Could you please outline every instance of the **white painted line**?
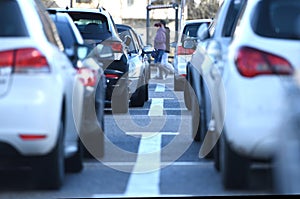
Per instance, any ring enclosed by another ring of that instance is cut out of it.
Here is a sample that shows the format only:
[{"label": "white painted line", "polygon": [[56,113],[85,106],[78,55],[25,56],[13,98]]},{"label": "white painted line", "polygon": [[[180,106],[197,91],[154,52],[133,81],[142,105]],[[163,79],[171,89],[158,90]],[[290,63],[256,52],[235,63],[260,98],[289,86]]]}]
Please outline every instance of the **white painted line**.
[{"label": "white painted line", "polygon": [[[153,132],[150,137],[143,134],[142,135],[139,147],[136,163],[132,172],[129,179],[125,193],[125,195],[136,195],[140,196],[151,195],[160,195],[160,169],[161,147],[161,135],[157,132]],[[151,116],[163,116],[163,108],[164,98],[159,98],[157,99],[152,99],[150,109],[148,115]]]},{"label": "white painted line", "polygon": [[148,137],[153,136],[157,134],[164,135],[177,135],[180,133],[178,132],[160,132],[156,133],[150,132],[126,132],[127,135],[140,135]]},{"label": "white painted line", "polygon": [[[181,198],[184,197],[184,198],[188,197],[192,197],[195,195],[187,195],[177,194],[179,195],[173,194],[150,194],[134,195],[126,195],[128,196],[121,194],[93,194],[91,198],[135,198],[152,197],[159,197],[170,198],[177,197]],[[91,197],[87,197],[89,198]]]},{"label": "white painted line", "polygon": [[156,195],[160,194],[159,186],[160,178],[160,159],[161,153],[160,155],[161,145],[161,134],[157,134],[151,137],[146,137],[142,136],[139,147],[137,160],[132,173],[130,176],[125,193],[125,195],[131,195],[129,196],[136,195],[140,196],[149,195]]},{"label": "white painted line", "polygon": [[148,113],[148,116],[163,116],[163,107],[164,99],[162,98],[153,98],[151,101],[150,109]]},{"label": "white painted line", "polygon": [[165,84],[157,83],[156,85],[155,92],[165,92]]},{"label": "white painted line", "polygon": [[[162,99],[168,100],[178,100],[175,98],[164,98]],[[151,99],[160,99],[162,98],[148,98]],[[181,101],[183,101],[182,99]]]},{"label": "white painted line", "polygon": [[[203,161],[199,162],[162,162],[161,161],[160,166],[164,167],[167,166],[196,166],[205,167],[209,167],[213,166],[213,162]],[[105,160],[103,164],[107,166],[132,166],[136,165],[136,162],[107,162]],[[101,165],[98,161],[96,162],[85,162],[84,165],[86,167],[92,168],[96,168],[103,167],[102,163]]]}]

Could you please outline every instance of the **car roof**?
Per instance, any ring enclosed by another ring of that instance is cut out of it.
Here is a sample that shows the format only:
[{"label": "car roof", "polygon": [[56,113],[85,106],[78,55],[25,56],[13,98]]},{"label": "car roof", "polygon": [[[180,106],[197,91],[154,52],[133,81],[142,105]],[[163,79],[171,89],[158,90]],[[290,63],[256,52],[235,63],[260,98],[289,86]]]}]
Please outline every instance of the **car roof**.
[{"label": "car roof", "polygon": [[129,25],[123,24],[116,24],[117,28],[120,28],[118,27],[122,28],[126,29],[124,28],[128,29],[132,29],[133,28]]},{"label": "car roof", "polygon": [[213,20],[208,18],[207,18],[205,19],[199,19],[187,20],[185,21],[185,25],[196,23],[210,22]]},{"label": "car roof", "polygon": [[51,18],[55,21],[68,22],[68,19],[66,19],[70,16],[66,13],[60,12],[49,12],[50,16],[51,15],[56,17]]},{"label": "car roof", "polygon": [[106,15],[104,16],[109,16],[108,10],[107,12],[104,8],[95,9],[97,8],[48,8],[48,10],[55,10],[61,12],[80,12],[95,13],[100,13]]}]

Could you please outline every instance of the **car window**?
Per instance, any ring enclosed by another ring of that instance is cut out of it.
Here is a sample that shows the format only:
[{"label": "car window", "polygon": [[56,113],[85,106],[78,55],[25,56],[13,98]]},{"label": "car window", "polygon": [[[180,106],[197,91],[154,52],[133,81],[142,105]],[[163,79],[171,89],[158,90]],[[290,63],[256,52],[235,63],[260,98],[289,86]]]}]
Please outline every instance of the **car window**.
[{"label": "car window", "polygon": [[28,32],[23,19],[20,9],[18,5],[15,1],[9,0],[4,0],[0,1],[0,11],[1,15],[0,22],[0,37],[21,37],[28,36]]},{"label": "car window", "polygon": [[133,30],[130,30],[132,36],[133,42],[137,51],[140,49],[140,46],[137,36]]},{"label": "car window", "polygon": [[73,33],[73,31],[68,23],[60,22],[61,21],[56,21],[55,23],[57,27],[59,34],[65,48],[72,48],[76,42],[76,39]]},{"label": "car window", "polygon": [[68,13],[71,17],[79,30],[83,38],[86,40],[88,39],[99,40],[107,39],[111,34],[109,30],[109,26],[106,16],[99,13],[93,13],[73,12],[68,12]]},{"label": "car window", "polygon": [[134,39],[133,41],[132,36],[130,32],[129,31],[129,30],[122,29],[118,29],[119,34],[120,38],[124,41],[126,36],[129,36],[131,39],[131,41],[129,45],[128,44],[128,48],[129,52],[136,52],[136,46],[134,44]]},{"label": "car window", "polygon": [[210,24],[208,29],[209,31],[209,35],[212,36],[213,36],[215,31],[216,25],[218,21],[221,11],[222,10],[224,5],[224,1],[222,1],[221,5],[220,5],[218,10],[214,17],[212,22]]},{"label": "car window", "polygon": [[260,2],[257,6],[257,12],[255,13],[251,24],[254,31],[259,35],[266,37],[288,39],[300,39],[300,1],[288,0],[283,1],[275,0],[265,0]]},{"label": "car window", "polygon": [[[194,23],[192,24],[186,25],[184,28],[183,33],[181,38],[181,42],[182,42],[187,38],[192,38],[197,37],[197,33],[199,28],[202,23]],[[209,22],[206,23],[209,24]]]},{"label": "car window", "polygon": [[228,10],[226,14],[226,17],[222,32],[222,36],[225,37],[231,37],[233,33],[238,20],[238,17],[241,12],[243,9],[246,1],[244,0],[232,0],[230,4]]}]

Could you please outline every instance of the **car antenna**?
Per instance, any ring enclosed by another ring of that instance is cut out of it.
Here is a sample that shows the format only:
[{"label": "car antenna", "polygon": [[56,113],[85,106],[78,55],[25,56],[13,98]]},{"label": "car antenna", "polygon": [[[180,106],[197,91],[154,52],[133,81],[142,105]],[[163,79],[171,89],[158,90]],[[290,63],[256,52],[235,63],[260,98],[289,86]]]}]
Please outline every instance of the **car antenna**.
[{"label": "car antenna", "polygon": [[69,8],[67,5],[65,9],[68,10]]}]

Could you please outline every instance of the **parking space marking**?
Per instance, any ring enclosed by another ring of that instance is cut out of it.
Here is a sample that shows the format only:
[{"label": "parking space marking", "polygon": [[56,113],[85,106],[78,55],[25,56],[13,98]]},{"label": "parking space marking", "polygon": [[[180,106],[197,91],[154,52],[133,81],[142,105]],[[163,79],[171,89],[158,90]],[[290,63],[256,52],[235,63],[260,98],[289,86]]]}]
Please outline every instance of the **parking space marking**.
[{"label": "parking space marking", "polygon": [[[132,136],[136,135],[149,136],[147,137],[155,135],[158,133],[148,132],[126,132],[127,135],[134,135]],[[180,133],[178,132],[157,132],[161,135],[177,135]]]},{"label": "parking space marking", "polygon": [[155,92],[165,92],[165,84],[159,83],[156,84]]},{"label": "parking space marking", "polygon": [[[146,134],[141,133],[142,137],[139,146],[137,158],[136,163],[133,170],[128,182],[125,194],[130,196],[135,195],[156,195],[160,194],[160,173],[161,147],[162,135],[158,132],[154,132]],[[164,98],[152,98],[150,108],[148,115],[151,116],[163,116],[163,108]]]},{"label": "parking space marking", "polygon": [[148,114],[148,116],[163,116],[163,109],[164,99],[162,98],[152,98],[150,108]]},{"label": "parking space marking", "polygon": [[[161,167],[170,166],[190,166],[207,167],[212,167],[214,163],[213,162],[203,161],[195,162],[189,161],[191,162],[185,161],[183,162],[161,162],[160,165]],[[106,162],[105,160],[104,165],[109,166],[121,166],[119,167],[126,166],[133,166],[137,163],[135,162]],[[84,166],[89,168],[89,169],[93,168],[98,169],[101,167],[103,167],[104,166],[97,161],[95,162],[86,162],[85,161]]]},{"label": "parking space marking", "polygon": [[146,194],[147,195],[158,195],[160,192],[159,188],[160,176],[160,160],[161,152],[160,154],[161,146],[161,134],[156,134],[151,137],[147,136],[147,137],[142,136],[139,147],[137,159],[133,170],[128,182],[125,194],[130,196],[137,195],[141,196]]}]

